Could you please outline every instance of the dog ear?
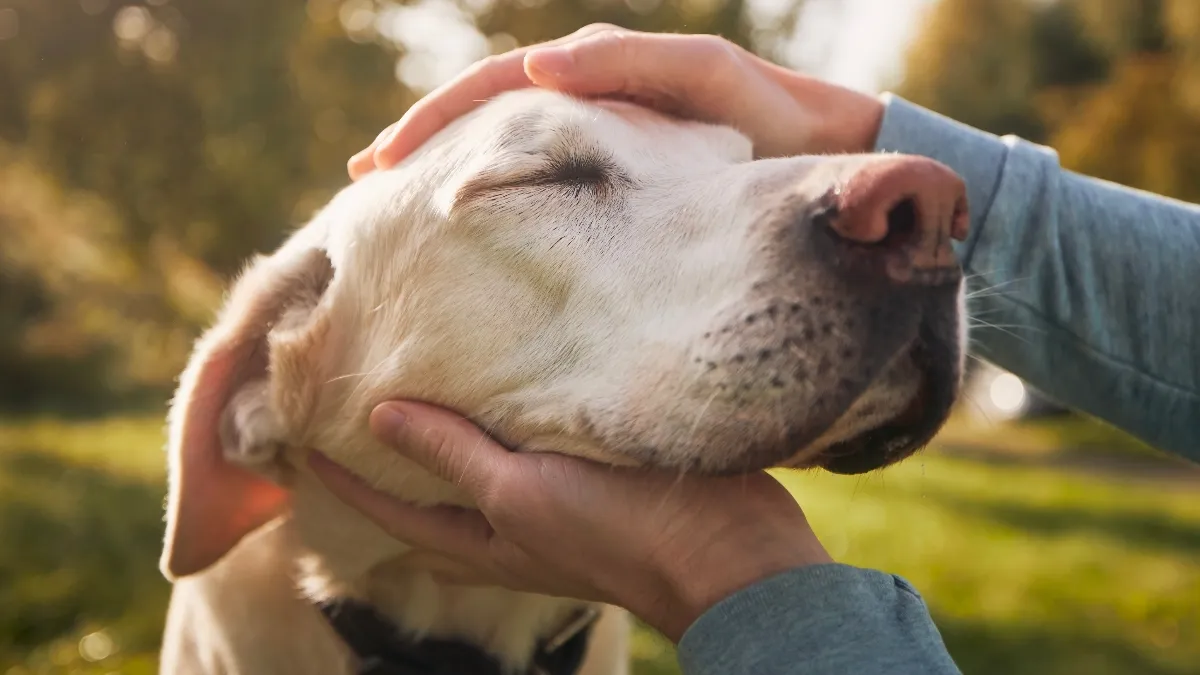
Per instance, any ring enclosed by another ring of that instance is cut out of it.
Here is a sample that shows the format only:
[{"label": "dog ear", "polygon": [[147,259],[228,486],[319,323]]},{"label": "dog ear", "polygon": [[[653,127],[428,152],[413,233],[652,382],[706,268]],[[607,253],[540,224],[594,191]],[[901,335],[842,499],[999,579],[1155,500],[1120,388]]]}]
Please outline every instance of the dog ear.
[{"label": "dog ear", "polygon": [[222,558],[242,537],[286,511],[290,496],[284,488],[250,467],[274,461],[277,448],[285,439],[272,402],[272,373],[278,369],[297,372],[297,354],[318,342],[321,326],[321,299],[333,276],[333,268],[324,251],[297,235],[274,255],[256,260],[236,283],[215,325],[199,340],[181,380],[170,410],[168,448],[169,476],[165,544],[159,567],[168,580],[200,572]]}]

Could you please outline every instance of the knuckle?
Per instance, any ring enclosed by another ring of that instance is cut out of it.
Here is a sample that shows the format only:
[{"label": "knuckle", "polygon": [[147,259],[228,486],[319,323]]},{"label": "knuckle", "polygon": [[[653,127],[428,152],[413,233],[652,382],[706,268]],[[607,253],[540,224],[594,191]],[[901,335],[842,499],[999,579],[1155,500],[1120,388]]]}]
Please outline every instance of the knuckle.
[{"label": "knuckle", "polygon": [[618,30],[598,33],[591,38],[598,52],[605,54],[604,60],[610,63],[621,64],[615,71],[619,76],[619,84],[618,89],[623,91],[629,89],[632,81],[632,71],[640,65],[637,56],[640,35],[628,31]]},{"label": "knuckle", "polygon": [[583,44],[605,51],[616,50],[618,58],[626,55],[621,51],[627,49],[637,34],[615,27],[609,30],[599,30],[586,36]]},{"label": "knuckle", "polygon": [[501,490],[494,485],[489,486],[479,490],[474,497],[477,508],[488,516],[494,527],[498,522],[502,524],[508,512],[508,505]]},{"label": "knuckle", "polygon": [[493,54],[485,57],[475,62],[464,71],[464,76],[472,76],[495,69],[500,63],[502,55]]},{"label": "knuckle", "polygon": [[707,73],[705,90],[709,93],[721,91],[741,81],[744,76],[742,71],[741,48],[734,43],[720,36],[706,35],[697,37],[699,47],[697,55],[699,62],[698,66]]},{"label": "knuckle", "polygon": [[432,460],[433,468],[436,474],[446,479],[452,479],[457,481],[459,477],[455,475],[456,462],[454,458],[457,448],[448,436],[440,429],[428,429],[422,435],[421,441]]},{"label": "knuckle", "polygon": [[509,535],[520,530],[522,525],[528,523],[531,515],[538,513],[530,510],[527,497],[520,490],[506,489],[502,484],[492,483],[481,489],[475,497],[476,507],[483,513],[494,532]]},{"label": "knuckle", "polygon": [[712,34],[696,36],[697,43],[700,48],[700,55],[710,62],[735,62],[738,46],[721,36]]},{"label": "knuckle", "polygon": [[639,34],[628,31],[616,29],[618,30],[603,31],[596,34],[594,39],[607,42],[610,44],[619,46],[624,50],[630,45],[635,43],[640,36]]},{"label": "knuckle", "polygon": [[494,468],[480,488],[476,497],[478,507],[487,514],[494,525],[503,529],[505,525],[521,522],[530,511],[530,501],[537,491],[532,484],[527,467],[501,465]]},{"label": "knuckle", "polygon": [[590,24],[581,28],[575,32],[575,36],[583,37],[590,36],[605,32],[623,31],[624,29],[613,24],[600,22]]}]

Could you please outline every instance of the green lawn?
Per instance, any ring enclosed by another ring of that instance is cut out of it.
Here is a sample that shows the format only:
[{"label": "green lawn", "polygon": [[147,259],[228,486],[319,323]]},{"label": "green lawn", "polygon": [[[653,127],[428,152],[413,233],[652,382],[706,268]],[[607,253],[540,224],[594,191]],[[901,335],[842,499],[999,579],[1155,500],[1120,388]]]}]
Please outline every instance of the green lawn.
[{"label": "green lawn", "polygon": [[[959,665],[967,673],[1200,675],[1200,479],[1177,480],[1184,468],[1105,461],[1103,470],[1080,470],[1078,460],[1058,462],[1062,442],[1112,447],[1122,444],[1086,425],[1066,432],[1047,426],[985,432],[953,426],[940,443],[971,450],[931,451],[891,470],[866,477],[788,474],[780,477],[799,497],[827,546],[840,561],[901,573],[922,590]],[[160,420],[116,419],[93,423],[29,422],[0,424],[0,675],[35,673],[152,673],[168,587],[156,571],[163,483]],[[637,674],[677,673],[670,646],[644,631],[636,638]]]}]

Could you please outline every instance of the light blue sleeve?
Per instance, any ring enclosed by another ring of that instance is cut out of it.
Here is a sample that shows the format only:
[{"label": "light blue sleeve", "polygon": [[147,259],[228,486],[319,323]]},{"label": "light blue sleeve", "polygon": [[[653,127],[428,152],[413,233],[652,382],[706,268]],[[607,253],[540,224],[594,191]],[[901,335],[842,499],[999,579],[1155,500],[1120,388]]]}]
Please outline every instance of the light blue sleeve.
[{"label": "light blue sleeve", "polygon": [[1015,374],[1062,403],[1109,422],[1160,449],[1200,462],[1200,207],[1061,170],[1055,151],[1012,137],[1000,138],[968,127],[889,95],[884,96],[886,111],[876,149],[931,157],[956,170],[967,182],[972,218],[969,239],[958,247],[974,296],[967,305],[978,326],[972,330],[972,345],[978,355]]},{"label": "light blue sleeve", "polygon": [[[1200,208],[1061,170],[1054,151],[1011,137],[1001,138],[975,130],[886,94],[886,110],[876,150],[928,156],[949,166],[965,178],[972,212],[971,233],[957,248],[976,296],[969,304],[972,314],[1002,328],[973,330],[973,345],[981,355],[1064,403],[1105,420],[1164,450],[1200,461]],[[680,662],[687,675],[777,674],[936,675],[958,672],[918,592],[897,576],[832,563],[797,569],[758,583],[718,603],[692,625],[679,643]]]},{"label": "light blue sleeve", "polygon": [[693,624],[681,639],[678,650],[681,668],[688,675],[955,675],[959,672],[949,655],[920,595],[908,583],[896,576],[840,564],[826,564],[796,569],[760,582],[718,603]]}]

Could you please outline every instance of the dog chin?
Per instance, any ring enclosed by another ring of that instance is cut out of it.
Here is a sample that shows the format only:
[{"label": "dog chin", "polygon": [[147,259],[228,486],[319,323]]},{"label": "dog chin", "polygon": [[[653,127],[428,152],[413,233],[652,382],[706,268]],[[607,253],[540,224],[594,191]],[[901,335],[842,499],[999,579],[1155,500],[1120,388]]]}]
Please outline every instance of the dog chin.
[{"label": "dog chin", "polygon": [[918,341],[909,355],[921,374],[914,392],[897,414],[856,434],[850,438],[832,443],[807,460],[807,466],[822,468],[833,473],[851,475],[866,473],[898,463],[914,454],[930,442],[947,420],[961,387],[960,356],[951,347],[933,342]]}]

